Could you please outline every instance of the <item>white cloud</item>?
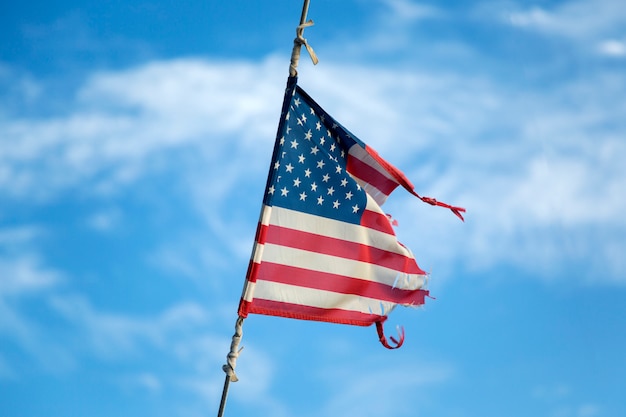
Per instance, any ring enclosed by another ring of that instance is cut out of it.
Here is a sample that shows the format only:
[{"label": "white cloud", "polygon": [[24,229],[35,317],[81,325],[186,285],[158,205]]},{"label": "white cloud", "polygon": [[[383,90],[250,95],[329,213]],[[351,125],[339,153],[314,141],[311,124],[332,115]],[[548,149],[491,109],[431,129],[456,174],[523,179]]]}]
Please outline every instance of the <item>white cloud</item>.
[{"label": "white cloud", "polygon": [[[624,246],[621,217],[626,204],[619,191],[625,188],[624,147],[624,75],[601,70],[582,79],[567,79],[548,88],[524,90],[452,71],[433,73],[397,68],[345,67],[326,62],[299,83],[350,130],[407,173],[419,193],[468,207],[468,223],[461,227],[453,217],[437,222],[437,230],[427,226],[440,214],[425,214],[426,225],[402,220],[402,227],[415,227],[421,238],[447,242],[425,248],[426,259],[456,258],[483,270],[501,263],[528,264],[525,260],[540,257],[544,275],[554,275],[560,264],[587,256],[592,264],[600,265],[607,282],[615,282],[624,263],[616,255]],[[181,160],[170,156],[177,151],[191,152],[198,163],[175,170],[190,192],[192,203],[222,247],[244,260],[249,256],[251,242],[237,237],[254,228],[275,131],[285,79],[284,61],[273,57],[260,62],[221,62],[193,59],[158,61],[121,71],[96,73],[78,88],[74,111],[45,119],[37,118],[8,120],[0,130],[17,145],[0,155],[1,186],[18,196],[54,195],[70,187],[93,188],[105,184],[113,191],[149,174],[159,164],[179,168]],[[163,246],[166,264],[196,276],[206,259],[217,260],[211,246],[203,249],[202,259],[190,260],[183,252]],[[391,212],[398,218],[413,218],[427,211],[412,203]],[[602,234],[591,240],[586,232],[590,228]],[[422,243],[418,237],[409,237],[404,243]]]},{"label": "white cloud", "polygon": [[0,137],[14,145],[5,149],[0,155],[0,185],[14,196],[44,197],[91,180],[106,170],[109,183],[100,184],[100,189],[111,189],[135,180],[150,168],[151,157],[161,152],[194,147],[206,149],[205,156],[214,158],[242,148],[258,146],[258,142],[272,138],[278,111],[267,102],[280,102],[284,80],[277,77],[280,72],[275,58],[258,65],[243,63],[214,63],[191,59],[166,62],[154,62],[138,68],[116,73],[97,73],[78,89],[75,110],[52,117],[33,119],[16,118],[0,125]]},{"label": "white cloud", "polygon": [[[34,363],[47,371],[54,372],[64,371],[72,368],[75,363],[73,357],[49,335],[41,322],[28,313],[28,309],[23,305],[30,301],[37,301],[58,287],[63,281],[63,274],[45,264],[38,255],[32,253],[10,250],[10,255],[2,254],[2,240],[6,240],[6,233],[0,233],[0,336],[9,340],[22,351],[26,353],[28,365]],[[26,366],[21,358],[11,363],[6,363],[0,354],[0,378],[20,378],[22,367]],[[31,233],[22,231],[16,235]],[[20,236],[18,241],[26,237]]]},{"label": "white cloud", "polygon": [[551,409],[550,415],[561,417],[593,417],[601,414],[602,409],[598,404],[592,403],[579,403],[573,394],[571,387],[566,384],[557,384],[553,385],[541,385],[534,388],[532,392],[532,397],[540,403]]},{"label": "white cloud", "polygon": [[102,232],[110,231],[117,227],[121,222],[122,215],[120,210],[117,208],[108,209],[99,211],[95,213],[88,217],[87,221],[87,225],[95,230]]},{"label": "white cloud", "polygon": [[0,229],[0,334],[4,334],[16,342],[26,350],[36,355],[40,350],[41,336],[37,324],[32,322],[27,315],[23,313],[20,305],[21,299],[35,298],[47,293],[63,282],[63,273],[49,267],[33,247],[35,240],[42,237],[43,231],[35,226],[23,226]]},{"label": "white cloud", "polygon": [[389,21],[413,21],[421,19],[440,17],[443,13],[443,11],[430,5],[414,2],[407,0],[381,0],[382,3],[389,9],[392,16],[388,17]]},{"label": "white cloud", "polygon": [[49,288],[57,284],[60,280],[60,274],[55,271],[47,269],[41,266],[41,262],[36,257],[32,256],[23,256],[16,259],[6,259],[0,258],[0,276],[3,278],[0,281],[0,296],[13,296]]},{"label": "white cloud", "polygon": [[547,8],[536,6],[529,8],[519,7],[517,10],[502,12],[510,24],[528,29],[556,35],[583,42],[593,42],[609,36],[623,35],[626,22],[626,12],[621,1],[617,0],[575,0],[561,3],[551,8]]},{"label": "white cloud", "polygon": [[[141,357],[147,352],[156,349],[164,360],[176,362],[178,371],[168,372],[160,369],[156,362],[140,372],[132,374],[119,381],[123,387],[139,387],[154,393],[174,389],[193,394],[195,401],[200,402],[202,408],[218,406],[225,374],[219,371],[226,360],[230,338],[209,329],[208,325],[212,323],[212,316],[204,307],[191,303],[181,303],[157,314],[140,316],[123,313],[109,313],[98,310],[83,296],[55,296],[50,299],[54,310],[79,329],[72,344],[75,356],[81,351],[108,361],[125,362]],[[237,385],[237,391],[231,394],[232,400],[244,405],[252,403],[256,409],[266,409],[271,414],[281,408],[268,393],[273,377],[273,365],[271,360],[262,353],[250,347],[245,347],[245,363],[236,370],[241,378]]]},{"label": "white cloud", "polygon": [[614,39],[609,39],[601,42],[598,46],[599,51],[601,54],[613,57],[622,57],[626,56],[626,42]]},{"label": "white cloud", "polygon": [[584,404],[579,407],[578,408],[576,414],[577,417],[593,417],[601,414],[601,412],[602,408],[595,404]]},{"label": "white cloud", "polygon": [[[403,363],[403,366],[392,366],[380,367],[379,363],[389,363],[385,360],[379,359],[367,358],[360,363],[343,364],[340,368],[324,369],[319,371],[333,376],[327,388],[331,393],[327,402],[310,411],[310,415],[356,415],[365,417],[384,415],[422,415],[421,411],[431,389],[450,381],[454,374],[453,369],[448,365],[436,364],[426,364],[413,358],[407,360],[397,359],[393,363]],[[376,397],[377,401],[372,403],[371,399]],[[354,365],[358,370],[351,369]]]},{"label": "white cloud", "polygon": [[163,312],[156,317],[137,318],[124,314],[103,313],[94,309],[84,297],[78,296],[52,296],[51,301],[51,307],[58,313],[79,328],[83,343],[87,342],[87,349],[105,358],[121,358],[132,356],[145,344],[158,347],[171,342],[169,338],[174,334],[184,334],[188,331],[204,324],[208,318],[207,311],[195,304],[185,303],[177,305]]}]

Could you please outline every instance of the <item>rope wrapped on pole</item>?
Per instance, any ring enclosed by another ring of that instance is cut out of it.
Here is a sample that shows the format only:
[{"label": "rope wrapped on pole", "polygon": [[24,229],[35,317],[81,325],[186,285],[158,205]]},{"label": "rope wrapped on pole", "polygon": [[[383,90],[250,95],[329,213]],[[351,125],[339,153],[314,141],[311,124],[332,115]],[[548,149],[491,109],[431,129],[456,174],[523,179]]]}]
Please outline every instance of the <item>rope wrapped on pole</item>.
[{"label": "rope wrapped on pole", "polygon": [[226,375],[219,408],[218,411],[218,417],[222,417],[223,415],[227,399],[230,382],[237,382],[238,378],[235,372],[237,358],[243,348],[238,348],[242,337],[242,328],[244,317],[238,317],[235,327],[235,333],[232,338],[230,349],[230,351],[227,356],[227,363],[222,368]]},{"label": "rope wrapped on pole", "polygon": [[235,373],[236,363],[238,357],[243,347],[239,348],[239,345],[242,337],[242,333],[243,318],[239,317],[236,323],[235,328],[235,333],[232,338],[230,349],[230,351],[227,356],[227,362],[222,368],[223,370],[232,382],[237,382],[238,378]]},{"label": "rope wrapped on pole", "polygon": [[314,25],[313,20],[306,21],[306,17],[308,12],[309,0],[305,0],[299,25],[296,29],[296,37],[294,40],[294,45],[291,56],[289,72],[290,76],[293,77],[297,76],[297,68],[299,61],[302,46],[304,45],[314,65],[316,65],[319,61],[313,49],[304,37],[304,29]]}]

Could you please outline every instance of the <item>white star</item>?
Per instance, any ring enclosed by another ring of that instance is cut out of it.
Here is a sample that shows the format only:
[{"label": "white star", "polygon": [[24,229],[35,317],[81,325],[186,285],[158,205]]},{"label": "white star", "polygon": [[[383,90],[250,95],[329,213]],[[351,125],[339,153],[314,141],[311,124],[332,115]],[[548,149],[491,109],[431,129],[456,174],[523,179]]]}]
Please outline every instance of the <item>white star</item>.
[{"label": "white star", "polygon": [[349,200],[351,200],[351,199],[353,195],[351,191],[350,190],[347,194],[346,192],[346,196],[345,198]]},{"label": "white star", "polygon": [[321,130],[321,123],[318,121],[316,124],[316,130],[319,130],[317,131]]},{"label": "white star", "polygon": [[290,163],[286,165],[286,171],[290,173],[293,171],[293,167]]},{"label": "white star", "polygon": [[323,182],[328,182],[330,178],[329,174],[325,174],[323,177]]},{"label": "white star", "polygon": [[275,191],[275,187],[273,186],[274,185],[270,186],[268,190],[268,194],[269,194],[273,195]]},{"label": "white star", "polygon": [[333,201],[333,208],[338,209],[340,204],[338,200],[337,199],[334,203]]},{"label": "white star", "polygon": [[293,139],[295,140],[291,141],[291,148],[293,149],[297,149],[298,145],[298,144],[297,140]]},{"label": "white star", "polygon": [[348,180],[345,178],[343,178],[341,182],[341,186],[344,187],[346,187],[348,183]]},{"label": "white star", "polygon": [[[286,115],[285,120],[289,120],[290,119],[290,115],[289,111]],[[292,109],[293,111],[293,108]]]},{"label": "white star", "polygon": [[310,169],[307,168],[304,172],[306,177],[308,177],[306,178],[310,177],[311,173]]},{"label": "white star", "polygon": [[283,145],[285,141],[284,135],[283,137],[281,137],[280,141],[280,145]]},{"label": "white star", "polygon": [[336,147],[335,143],[332,143],[330,147],[330,151],[332,152],[334,151]]},{"label": "white star", "polygon": [[317,203],[318,205],[322,205],[324,201],[323,197],[321,195],[319,198],[318,196]]},{"label": "white star", "polygon": [[335,191],[333,187],[331,186],[332,187],[328,188],[327,194],[329,195],[333,195],[334,191]]},{"label": "white star", "polygon": [[300,201],[305,201],[307,197],[306,193],[304,192],[303,192],[299,195],[300,197]]},{"label": "white star", "polygon": [[345,152],[343,149],[341,152],[341,157],[344,158],[345,156]]},{"label": "white star", "polygon": [[317,162],[317,167],[321,169],[325,164],[323,160],[321,160]]},{"label": "white star", "polygon": [[307,121],[307,119],[305,115],[303,113],[301,117],[303,123]]},{"label": "white star", "polygon": [[308,132],[306,132],[305,136],[304,136],[306,140],[311,140],[312,136],[312,133],[310,129],[309,128]]},{"label": "white star", "polygon": [[301,154],[300,156],[299,154],[298,160],[299,158],[299,163],[303,163],[305,162],[305,158],[303,154]]},{"label": "white star", "polygon": [[299,106],[301,102],[300,102],[299,98],[297,98],[294,100],[294,104],[296,105],[297,108]]},{"label": "white star", "polygon": [[315,192],[317,191],[317,185],[314,181],[311,185],[311,190]]},{"label": "white star", "polygon": [[317,147],[318,146],[315,146],[311,148],[311,153],[315,155],[316,155],[319,150]]},{"label": "white star", "polygon": [[299,178],[299,177],[293,180],[293,182],[295,187],[299,187],[299,186],[301,182],[301,180]]},{"label": "white star", "polygon": [[274,165],[274,168],[275,170],[279,168],[280,166],[280,164],[277,160]]},{"label": "white star", "polygon": [[310,113],[311,115],[315,115],[315,112],[313,108],[310,108]]},{"label": "white star", "polygon": [[320,142],[321,145],[324,145],[325,143],[325,138],[323,137],[321,137]]},{"label": "white star", "polygon": [[339,165],[337,165],[336,169],[336,173],[339,174],[342,172],[342,167]]},{"label": "white star", "polygon": [[291,130],[291,127],[288,126],[286,130],[286,133],[289,134]]},{"label": "white star", "polygon": [[281,196],[287,196],[287,195],[289,191],[285,186],[282,190],[281,188]]},{"label": "white star", "polygon": [[359,209],[358,205],[354,205],[356,206],[352,206],[353,212],[353,213],[357,213]]}]

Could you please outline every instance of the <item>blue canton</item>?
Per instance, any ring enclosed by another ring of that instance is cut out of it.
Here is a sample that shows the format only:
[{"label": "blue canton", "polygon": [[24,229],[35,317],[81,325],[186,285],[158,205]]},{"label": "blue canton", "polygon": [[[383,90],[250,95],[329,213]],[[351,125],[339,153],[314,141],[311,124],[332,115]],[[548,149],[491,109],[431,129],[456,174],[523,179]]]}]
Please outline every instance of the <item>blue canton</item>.
[{"label": "blue canton", "polygon": [[366,206],[366,196],[364,191],[346,170],[347,164],[348,150],[358,139],[354,138],[313,102],[311,106],[307,101],[308,97],[302,95],[298,87],[294,92],[289,108],[281,127],[272,162],[270,177],[264,201],[266,205],[277,206],[359,225],[361,216]]}]

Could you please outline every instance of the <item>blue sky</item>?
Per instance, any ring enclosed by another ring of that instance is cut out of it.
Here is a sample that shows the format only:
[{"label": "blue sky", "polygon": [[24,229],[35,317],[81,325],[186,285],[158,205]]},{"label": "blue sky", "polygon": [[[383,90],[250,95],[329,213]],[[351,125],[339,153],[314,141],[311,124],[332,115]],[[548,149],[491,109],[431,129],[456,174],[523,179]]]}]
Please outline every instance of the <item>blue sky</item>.
[{"label": "blue sky", "polygon": [[[419,193],[467,208],[466,223],[397,189],[384,206],[399,222],[398,238],[413,250],[420,266],[431,274],[429,289],[435,298],[419,309],[395,309],[386,328],[403,325],[407,334],[403,348],[392,352],[381,347],[373,329],[251,315],[244,323],[243,350],[236,369],[241,381],[231,385],[226,415],[317,416],[321,415],[479,417],[619,417],[626,414],[622,393],[626,368],[626,79],[626,10],[620,0],[417,2],[406,0],[311,0],[309,15],[316,23],[304,33],[321,60],[315,68],[303,53],[299,84],[336,119],[406,173]],[[150,2],[61,1],[9,3],[0,6],[0,414],[4,417],[67,416],[215,416],[224,378],[221,368],[227,355],[256,225],[288,71],[289,56],[302,5],[301,1]]]}]

